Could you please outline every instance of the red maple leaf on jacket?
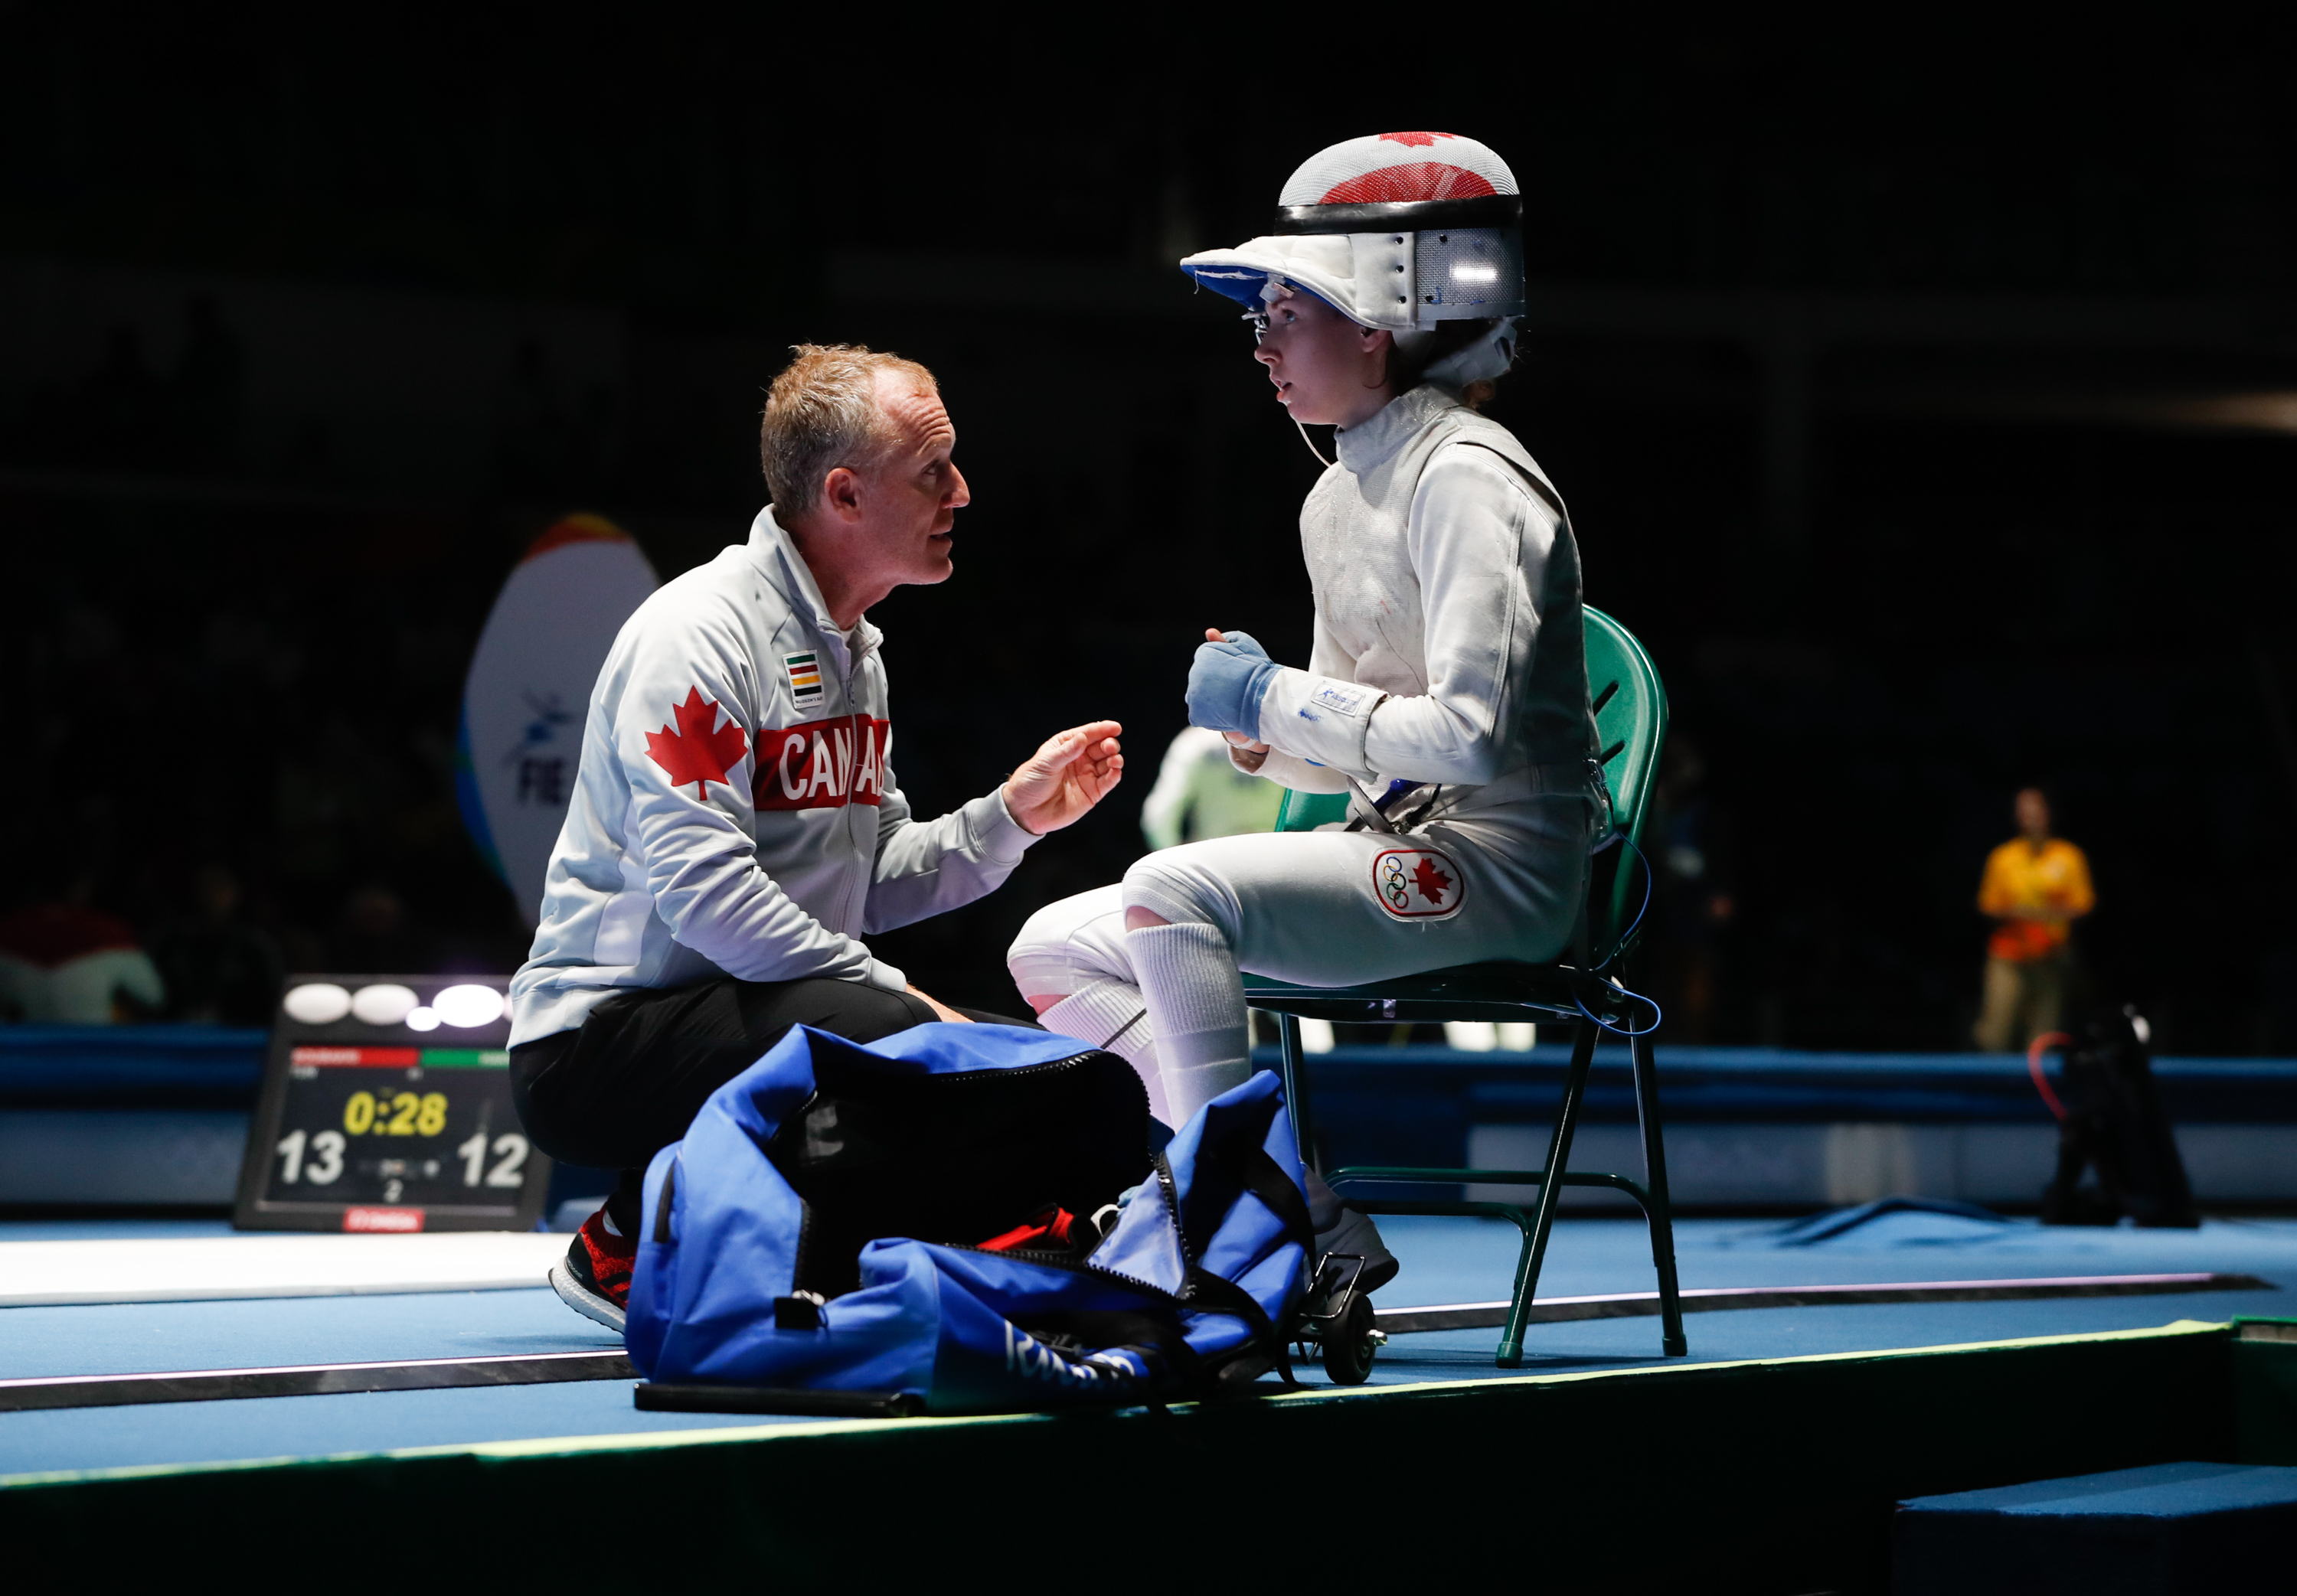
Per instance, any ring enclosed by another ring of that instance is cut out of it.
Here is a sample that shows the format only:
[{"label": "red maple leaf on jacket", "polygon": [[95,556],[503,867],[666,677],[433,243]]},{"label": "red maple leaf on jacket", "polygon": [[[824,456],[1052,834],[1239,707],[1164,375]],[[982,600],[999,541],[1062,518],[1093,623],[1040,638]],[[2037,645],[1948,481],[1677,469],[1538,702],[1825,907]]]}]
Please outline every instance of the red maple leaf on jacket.
[{"label": "red maple leaf on jacket", "polygon": [[674,788],[690,781],[696,784],[697,801],[705,797],[707,782],[726,783],[728,771],[747,751],[746,735],[729,720],[722,728],[716,725],[720,706],[703,698],[697,687],[691,688],[685,701],[672,706],[676,728],[646,734],[647,755],[668,773]]},{"label": "red maple leaf on jacket", "polygon": [[1451,878],[1444,875],[1432,860],[1422,856],[1412,873],[1412,880],[1420,895],[1432,905],[1441,905],[1452,884]]}]

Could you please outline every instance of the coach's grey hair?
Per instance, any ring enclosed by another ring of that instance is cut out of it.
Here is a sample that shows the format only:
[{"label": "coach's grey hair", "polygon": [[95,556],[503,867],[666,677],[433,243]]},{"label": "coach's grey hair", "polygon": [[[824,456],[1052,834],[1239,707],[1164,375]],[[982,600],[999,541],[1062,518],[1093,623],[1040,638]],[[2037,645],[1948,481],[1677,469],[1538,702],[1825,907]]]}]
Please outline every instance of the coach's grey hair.
[{"label": "coach's grey hair", "polygon": [[803,514],[816,506],[827,472],[841,465],[859,470],[870,468],[901,436],[877,402],[876,383],[881,372],[908,376],[922,392],[939,391],[934,374],[918,363],[860,345],[793,345],[794,359],[770,384],[762,422],[761,455],[763,473],[775,510],[785,514]]}]

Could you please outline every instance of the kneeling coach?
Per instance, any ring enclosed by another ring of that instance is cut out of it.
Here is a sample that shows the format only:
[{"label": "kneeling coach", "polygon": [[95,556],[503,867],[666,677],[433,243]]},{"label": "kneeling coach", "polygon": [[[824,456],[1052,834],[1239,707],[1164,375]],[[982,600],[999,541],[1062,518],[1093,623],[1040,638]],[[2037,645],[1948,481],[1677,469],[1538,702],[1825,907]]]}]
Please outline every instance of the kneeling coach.
[{"label": "kneeling coach", "polygon": [[895,780],[882,638],[863,613],[899,585],[939,583],[951,574],[954,514],[969,498],[952,457],[955,433],[931,374],[917,364],[859,348],[804,346],[770,387],[761,434],[770,501],[742,543],[665,585],[636,612],[617,638],[589,701],[575,794],[550,863],[532,955],[513,981],[512,1077],[521,1113],[533,1142],[562,1161],[622,1172],[616,1189],[552,1270],[552,1285],[578,1312],[622,1329],[646,1162],[683,1134],[705,1098],[798,1023],[867,1041],[922,1022],[976,1018],[926,996],[859,940],[967,903],[1001,884],[1034,838],[1080,819],[1121,779],[1117,724],[1104,720],[1058,734],[998,789],[930,822],[913,818]]}]

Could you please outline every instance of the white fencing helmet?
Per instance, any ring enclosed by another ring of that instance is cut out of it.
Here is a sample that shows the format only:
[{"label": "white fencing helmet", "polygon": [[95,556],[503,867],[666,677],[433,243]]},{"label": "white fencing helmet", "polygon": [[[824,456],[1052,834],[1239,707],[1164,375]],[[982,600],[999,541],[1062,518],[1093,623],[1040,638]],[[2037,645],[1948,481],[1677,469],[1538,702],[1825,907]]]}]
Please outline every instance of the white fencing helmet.
[{"label": "white fencing helmet", "polygon": [[1395,132],[1350,139],[1321,151],[1295,170],[1281,191],[1272,232],[1236,247],[1190,255],[1178,264],[1197,283],[1258,310],[1286,289],[1308,292],[1364,326],[1391,331],[1404,351],[1427,343],[1442,320],[1497,319],[1493,333],[1429,367],[1426,377],[1456,385],[1498,376],[1513,362],[1516,319],[1525,312],[1521,196],[1510,169],[1493,151],[1474,140],[1438,132]]}]

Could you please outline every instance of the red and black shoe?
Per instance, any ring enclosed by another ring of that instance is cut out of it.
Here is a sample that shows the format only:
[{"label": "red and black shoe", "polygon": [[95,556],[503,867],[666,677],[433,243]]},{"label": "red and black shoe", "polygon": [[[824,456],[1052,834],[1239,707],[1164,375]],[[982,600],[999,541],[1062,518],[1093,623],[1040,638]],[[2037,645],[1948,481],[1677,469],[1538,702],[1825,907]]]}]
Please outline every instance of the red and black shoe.
[{"label": "red and black shoe", "polygon": [[636,1242],[608,1231],[603,1207],[584,1222],[570,1246],[565,1257],[552,1265],[547,1276],[550,1285],[565,1304],[578,1312],[620,1333],[625,1329],[627,1300],[636,1256]]}]

